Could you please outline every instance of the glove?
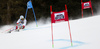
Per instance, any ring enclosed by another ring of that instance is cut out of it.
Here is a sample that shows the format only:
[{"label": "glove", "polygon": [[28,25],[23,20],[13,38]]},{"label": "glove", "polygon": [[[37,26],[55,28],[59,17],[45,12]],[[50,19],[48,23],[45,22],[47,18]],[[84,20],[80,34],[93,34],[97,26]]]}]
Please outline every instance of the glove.
[{"label": "glove", "polygon": [[26,28],[25,27],[24,24],[22,29]]},{"label": "glove", "polygon": [[19,24],[18,22],[17,24]]}]

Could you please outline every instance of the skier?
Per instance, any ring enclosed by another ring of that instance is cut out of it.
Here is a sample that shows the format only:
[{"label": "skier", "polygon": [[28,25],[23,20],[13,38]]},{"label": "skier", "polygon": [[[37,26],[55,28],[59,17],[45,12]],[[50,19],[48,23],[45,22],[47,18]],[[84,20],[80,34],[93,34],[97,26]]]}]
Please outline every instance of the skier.
[{"label": "skier", "polygon": [[26,25],[27,21],[24,17],[25,16],[21,15],[17,22],[17,25],[15,30],[20,29],[24,29]]}]

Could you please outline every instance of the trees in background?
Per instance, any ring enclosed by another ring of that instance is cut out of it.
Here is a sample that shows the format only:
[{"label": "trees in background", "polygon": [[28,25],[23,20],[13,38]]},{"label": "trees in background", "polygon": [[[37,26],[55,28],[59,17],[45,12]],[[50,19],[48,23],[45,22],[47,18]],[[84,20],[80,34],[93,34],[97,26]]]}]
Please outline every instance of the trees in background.
[{"label": "trees in background", "polygon": [[[65,7],[65,3],[68,7],[68,12],[69,18],[76,19],[79,15],[81,18],[81,0],[32,0],[32,5],[33,3],[34,10],[36,14],[37,19],[40,19],[42,17],[46,17],[44,18],[50,17],[50,5],[54,6],[53,7],[53,11],[60,11],[65,9],[64,5]],[[0,0],[0,24],[10,24],[14,22],[14,21],[18,21],[16,20],[18,19],[20,15],[25,15],[26,10],[27,6],[27,2],[30,0]],[[29,11],[28,9],[27,18],[28,21],[33,21],[34,20],[34,16],[32,12],[33,12],[31,8]],[[99,2],[100,2],[100,1],[94,0],[92,0],[93,8],[94,12],[96,12],[97,11],[95,7],[96,5],[97,7],[96,3]],[[84,14],[86,15],[90,15],[91,13],[92,12],[88,10],[92,10],[90,9],[86,10],[83,11],[89,14]],[[88,0],[83,0],[86,1],[90,1]]]}]

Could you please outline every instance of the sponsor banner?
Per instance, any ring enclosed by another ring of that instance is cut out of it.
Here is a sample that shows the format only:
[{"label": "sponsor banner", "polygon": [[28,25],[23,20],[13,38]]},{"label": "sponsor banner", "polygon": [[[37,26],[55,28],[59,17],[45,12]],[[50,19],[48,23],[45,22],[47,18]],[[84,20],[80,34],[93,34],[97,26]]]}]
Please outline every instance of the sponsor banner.
[{"label": "sponsor banner", "polygon": [[52,12],[51,16],[51,20],[53,24],[54,23],[57,21],[68,21],[68,13],[65,9],[64,11],[56,12]]},{"label": "sponsor banner", "polygon": [[82,9],[85,9],[93,7],[92,6],[90,1],[88,2],[83,2],[82,5]]}]

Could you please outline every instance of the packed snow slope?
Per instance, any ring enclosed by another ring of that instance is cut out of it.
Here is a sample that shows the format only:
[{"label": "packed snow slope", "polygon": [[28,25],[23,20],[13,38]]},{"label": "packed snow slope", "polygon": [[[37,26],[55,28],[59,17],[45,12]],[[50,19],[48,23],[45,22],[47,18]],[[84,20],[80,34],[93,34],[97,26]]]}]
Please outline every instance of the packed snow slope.
[{"label": "packed snow slope", "polygon": [[[53,24],[53,27],[54,31],[53,29],[54,44],[54,48],[52,48],[52,40],[51,29],[51,25],[50,23],[36,27],[35,26],[34,27],[35,23],[32,23],[28,25],[27,26],[24,30],[20,30],[20,32],[4,33],[0,33],[0,49],[100,49],[100,44],[99,46],[100,42],[100,15],[96,16],[94,16],[80,19],[74,20],[70,20],[69,23],[70,21],[70,25],[72,37],[73,46],[71,46],[70,37],[69,35],[68,22],[61,22]],[[10,26],[4,26],[6,27],[2,27],[0,30],[0,32],[6,28],[10,28]],[[38,23],[39,25],[39,22]]]}]

